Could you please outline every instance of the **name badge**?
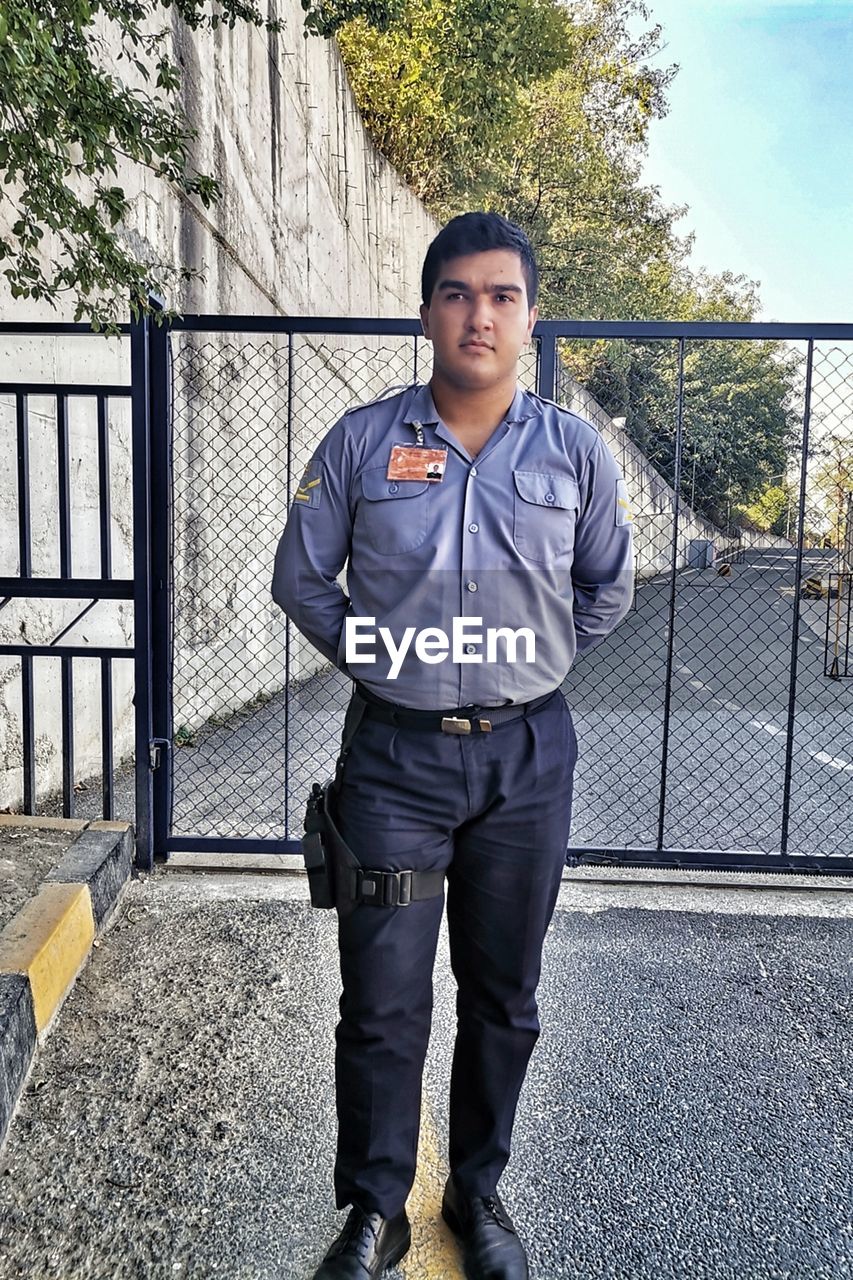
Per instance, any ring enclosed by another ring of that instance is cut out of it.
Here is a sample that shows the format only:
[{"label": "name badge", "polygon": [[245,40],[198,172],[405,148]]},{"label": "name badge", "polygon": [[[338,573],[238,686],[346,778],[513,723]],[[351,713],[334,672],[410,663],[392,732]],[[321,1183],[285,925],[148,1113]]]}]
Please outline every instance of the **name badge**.
[{"label": "name badge", "polygon": [[444,448],[432,448],[411,444],[400,443],[393,445],[386,474],[388,480],[423,480],[439,482],[443,479],[447,461],[448,450]]}]

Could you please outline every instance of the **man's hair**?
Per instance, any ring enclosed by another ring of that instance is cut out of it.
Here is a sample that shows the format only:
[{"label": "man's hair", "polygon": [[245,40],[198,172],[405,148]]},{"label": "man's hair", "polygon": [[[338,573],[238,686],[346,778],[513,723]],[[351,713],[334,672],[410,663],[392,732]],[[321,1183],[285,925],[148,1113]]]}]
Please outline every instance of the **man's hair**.
[{"label": "man's hair", "polygon": [[470,212],[452,218],[431,242],[424,260],[422,272],[422,299],[428,307],[443,264],[457,257],[497,249],[506,249],[518,254],[525,283],[529,308],[535,304],[538,292],[538,270],[531,243],[522,229],[499,214],[491,212]]}]

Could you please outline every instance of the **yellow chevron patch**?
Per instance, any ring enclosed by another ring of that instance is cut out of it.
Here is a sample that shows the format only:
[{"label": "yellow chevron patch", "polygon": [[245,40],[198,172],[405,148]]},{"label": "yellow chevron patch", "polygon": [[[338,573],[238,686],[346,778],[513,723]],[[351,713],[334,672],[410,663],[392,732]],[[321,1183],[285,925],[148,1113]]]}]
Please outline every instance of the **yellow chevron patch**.
[{"label": "yellow chevron patch", "polygon": [[616,489],[615,522],[616,526],[623,526],[632,522],[633,516],[630,503],[628,499],[627,488],[624,480],[620,478],[617,482]]},{"label": "yellow chevron patch", "polygon": [[320,504],[322,489],[322,474],[311,475],[312,470],[316,472],[320,465],[319,461],[312,460],[306,468],[295,494],[295,501],[310,508],[317,508]]}]

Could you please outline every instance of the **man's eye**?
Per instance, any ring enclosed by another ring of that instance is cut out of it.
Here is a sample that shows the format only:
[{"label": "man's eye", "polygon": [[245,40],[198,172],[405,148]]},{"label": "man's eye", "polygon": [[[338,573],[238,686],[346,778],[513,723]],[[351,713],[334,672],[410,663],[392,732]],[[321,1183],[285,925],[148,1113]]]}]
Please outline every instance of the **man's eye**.
[{"label": "man's eye", "polygon": [[512,301],[512,296],[505,294],[497,294],[498,299],[502,299],[508,301]]}]

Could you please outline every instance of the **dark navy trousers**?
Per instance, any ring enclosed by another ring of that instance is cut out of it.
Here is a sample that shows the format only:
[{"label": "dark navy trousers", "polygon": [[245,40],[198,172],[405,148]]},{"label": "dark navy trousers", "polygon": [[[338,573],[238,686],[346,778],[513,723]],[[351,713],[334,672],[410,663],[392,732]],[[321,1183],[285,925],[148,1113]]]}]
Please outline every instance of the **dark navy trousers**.
[{"label": "dark navy trousers", "polygon": [[[457,1024],[449,1100],[449,1166],[465,1194],[491,1195],[507,1163],[518,1097],[540,1029],[536,999],[544,937],[555,906],[568,843],[577,741],[568,705],[559,690],[531,714],[495,727],[492,732],[462,735],[393,726],[365,717],[357,730],[344,770],[337,811],[341,833],[364,867],[387,869],[445,870],[450,957],[457,988]],[[338,1136],[334,1180],[336,1207],[357,1204],[365,1211],[393,1217],[404,1205],[415,1177],[423,1069],[430,1030],[433,1001],[432,977],[444,895],[400,907],[359,906],[337,914],[342,987],[335,1059]]]}]

